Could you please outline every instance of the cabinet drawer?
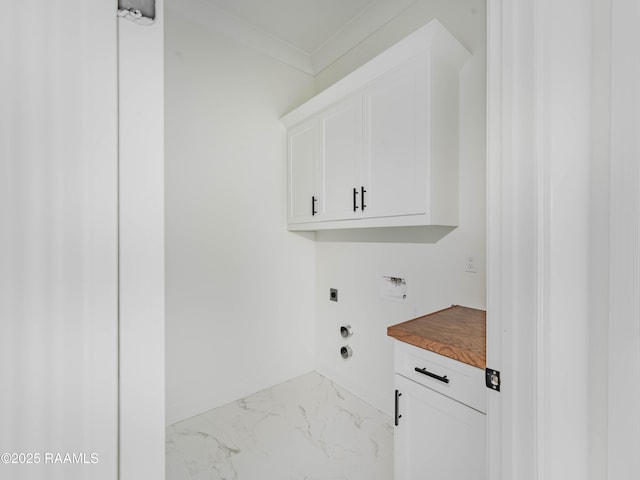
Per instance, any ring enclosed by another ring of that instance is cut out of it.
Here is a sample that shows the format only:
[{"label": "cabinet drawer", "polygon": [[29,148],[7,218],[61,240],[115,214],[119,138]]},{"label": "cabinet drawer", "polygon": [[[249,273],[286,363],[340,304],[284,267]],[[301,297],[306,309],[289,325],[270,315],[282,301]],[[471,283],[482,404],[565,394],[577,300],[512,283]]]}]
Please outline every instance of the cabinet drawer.
[{"label": "cabinet drawer", "polygon": [[486,403],[485,372],[479,368],[475,367],[400,341],[395,341],[395,369],[396,373],[471,407],[486,414]]}]

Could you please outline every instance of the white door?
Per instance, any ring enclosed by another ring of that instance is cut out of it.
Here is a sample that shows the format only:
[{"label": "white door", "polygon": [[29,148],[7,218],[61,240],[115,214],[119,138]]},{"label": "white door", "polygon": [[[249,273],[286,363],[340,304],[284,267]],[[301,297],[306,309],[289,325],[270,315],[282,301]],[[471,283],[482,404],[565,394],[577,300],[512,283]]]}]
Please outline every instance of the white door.
[{"label": "white door", "polygon": [[429,135],[427,129],[427,87],[426,56],[422,55],[404,63],[375,82],[375,85],[364,93],[364,148],[363,183],[366,189],[364,215],[374,217],[425,213],[427,205],[427,144]]},{"label": "white door", "polygon": [[360,196],[362,187],[361,176],[362,142],[362,100],[359,94],[340,103],[326,112],[320,115],[320,145],[321,189],[320,196],[321,214],[322,220],[337,220],[362,217],[362,208]]},{"label": "white door", "polygon": [[114,2],[72,0],[64,2],[17,2],[0,15],[0,269],[0,454],[0,477],[14,479],[112,480],[118,477],[118,260],[117,19]]},{"label": "white door", "polygon": [[395,480],[486,480],[486,416],[481,413],[446,396],[396,374],[395,379],[398,396],[398,424],[395,428]]}]

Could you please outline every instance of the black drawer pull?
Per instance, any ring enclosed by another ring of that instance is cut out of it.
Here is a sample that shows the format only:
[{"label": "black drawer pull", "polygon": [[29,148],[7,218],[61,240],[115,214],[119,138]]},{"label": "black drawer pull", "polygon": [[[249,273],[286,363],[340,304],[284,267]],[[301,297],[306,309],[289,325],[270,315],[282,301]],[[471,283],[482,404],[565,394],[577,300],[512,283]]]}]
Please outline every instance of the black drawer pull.
[{"label": "black drawer pull", "polygon": [[316,205],[317,200],[315,196],[312,196],[312,216],[314,216],[317,214]]},{"label": "black drawer pull", "polygon": [[450,381],[447,377],[446,375],[442,376],[437,375],[428,371],[424,368],[415,367],[415,371],[435,379],[448,384]]},{"label": "black drawer pull", "polygon": [[402,394],[396,388],[395,393],[395,426],[399,426],[399,418],[403,417],[399,413],[399,398]]},{"label": "black drawer pull", "polygon": [[356,188],[353,188],[353,211],[356,212],[359,207],[358,208],[357,201],[357,196],[359,192],[358,192]]},{"label": "black drawer pull", "polygon": [[365,186],[361,186],[361,210],[364,211],[367,206],[365,203],[365,193],[368,191],[363,187]]}]

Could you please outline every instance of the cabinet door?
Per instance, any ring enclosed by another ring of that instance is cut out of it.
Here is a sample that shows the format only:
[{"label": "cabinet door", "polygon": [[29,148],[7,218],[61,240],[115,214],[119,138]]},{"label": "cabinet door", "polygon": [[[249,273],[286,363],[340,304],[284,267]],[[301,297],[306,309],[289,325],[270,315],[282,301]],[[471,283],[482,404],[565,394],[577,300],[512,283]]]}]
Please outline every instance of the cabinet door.
[{"label": "cabinet door", "polygon": [[427,114],[428,109],[427,60],[424,54],[404,63],[376,81],[373,86],[364,92],[364,150],[363,183],[366,189],[364,216],[374,217],[425,213],[427,208],[428,147],[429,140]]},{"label": "cabinet door", "polygon": [[450,398],[396,374],[396,388],[400,394],[398,398],[398,411],[401,416],[395,429],[395,480],[416,480],[420,479],[447,480],[486,480],[486,416],[479,412]]},{"label": "cabinet door", "polygon": [[[320,149],[321,191],[320,195],[321,213],[323,220],[337,220],[353,218],[358,218],[362,215],[360,206],[362,143],[362,101],[361,96],[357,95],[337,105],[324,113],[320,117]],[[354,189],[356,193],[354,200]]]},{"label": "cabinet door", "polygon": [[318,210],[317,181],[317,148],[317,120],[312,119],[290,130],[288,134],[288,219],[289,223],[301,223],[313,221],[315,217],[313,207]]}]

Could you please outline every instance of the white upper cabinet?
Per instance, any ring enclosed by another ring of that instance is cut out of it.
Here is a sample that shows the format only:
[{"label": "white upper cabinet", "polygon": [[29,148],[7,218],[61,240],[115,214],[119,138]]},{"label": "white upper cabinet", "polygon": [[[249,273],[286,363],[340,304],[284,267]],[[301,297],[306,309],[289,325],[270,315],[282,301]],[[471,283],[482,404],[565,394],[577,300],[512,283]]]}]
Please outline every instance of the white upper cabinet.
[{"label": "white upper cabinet", "polygon": [[288,127],[288,221],[290,230],[304,230],[425,225],[458,225],[458,72],[469,54],[439,22],[434,20],[284,117],[282,122]]}]

